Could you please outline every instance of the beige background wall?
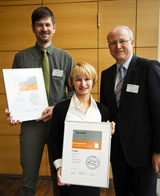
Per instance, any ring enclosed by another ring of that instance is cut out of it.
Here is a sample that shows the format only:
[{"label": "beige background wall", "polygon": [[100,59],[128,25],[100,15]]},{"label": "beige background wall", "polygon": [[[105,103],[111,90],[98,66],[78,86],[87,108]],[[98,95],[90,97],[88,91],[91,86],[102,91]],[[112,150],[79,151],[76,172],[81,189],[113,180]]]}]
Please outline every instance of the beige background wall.
[{"label": "beige background wall", "polygon": [[[96,100],[99,100],[99,84],[101,71],[114,63],[114,59],[110,56],[106,40],[106,35],[109,30],[116,25],[126,25],[133,29],[135,41],[135,53],[140,56],[153,59],[157,59],[158,55],[158,25],[159,9],[158,0],[107,0],[109,1],[83,0],[0,0],[0,69],[8,68],[11,68],[15,53],[24,48],[34,45],[35,39],[31,29],[31,14],[34,9],[42,5],[47,6],[55,13],[56,25],[56,33],[53,39],[53,45],[66,50],[72,55],[75,62],[82,60],[90,62],[97,70],[99,78],[98,84],[93,88],[92,93]],[[0,70],[0,156],[0,174],[21,174],[21,169],[19,161],[19,126],[11,126],[7,124],[4,111],[7,106],[2,74]],[[45,146],[42,163],[40,171],[40,175],[50,175],[47,154],[47,149]],[[97,14],[100,13],[100,28],[97,27]]]}]

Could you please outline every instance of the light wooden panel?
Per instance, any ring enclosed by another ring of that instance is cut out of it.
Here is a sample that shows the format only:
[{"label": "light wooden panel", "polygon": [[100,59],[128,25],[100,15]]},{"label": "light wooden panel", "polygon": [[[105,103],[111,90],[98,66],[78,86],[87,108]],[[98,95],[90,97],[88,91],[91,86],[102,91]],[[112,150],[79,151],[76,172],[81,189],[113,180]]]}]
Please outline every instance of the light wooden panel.
[{"label": "light wooden panel", "polygon": [[1,99],[0,104],[0,134],[9,135],[7,136],[12,135],[14,134],[19,135],[20,130],[20,126],[18,125],[12,126],[7,122],[6,118],[5,109],[8,107],[7,104],[6,96],[4,94],[0,94],[0,101]]},{"label": "light wooden panel", "polygon": [[42,2],[42,0],[0,0],[0,5],[23,5],[26,4],[24,5],[29,4],[41,4]]},{"label": "light wooden panel", "polygon": [[5,52],[0,52],[0,69],[4,68],[8,68],[7,69],[12,67],[13,60],[16,53],[15,51],[9,51]]},{"label": "light wooden panel", "polygon": [[[46,162],[47,173],[46,171],[47,176],[51,176],[50,165],[49,164],[49,160],[48,153],[46,154],[47,156],[47,164]],[[47,145],[46,148],[48,151]]]},{"label": "light wooden panel", "polygon": [[47,176],[50,174],[47,174],[47,166],[48,162],[47,158],[48,154],[47,146],[45,145],[42,158],[41,164],[40,168],[39,175],[44,176],[48,175]]},{"label": "light wooden panel", "polygon": [[3,78],[2,71],[1,69],[8,69],[12,67],[13,60],[16,52],[0,52],[0,89],[0,93],[5,93],[4,83]]},{"label": "light wooden panel", "polygon": [[136,48],[136,55],[140,57],[145,58],[157,60],[158,58],[158,48]]},{"label": "light wooden panel", "polygon": [[[97,59],[97,50],[95,49],[86,49],[80,50],[80,49],[78,50],[69,50],[67,51],[71,54],[74,61],[74,63],[76,63],[80,61],[85,61],[91,64],[96,70],[98,74]],[[97,83],[93,89],[92,88],[92,93],[96,93],[98,92],[97,85]]]},{"label": "light wooden panel", "polygon": [[54,36],[53,40],[53,44],[57,47],[68,49],[69,48],[96,48],[97,46],[97,22],[96,24],[97,18],[97,3],[93,2],[87,2],[83,3],[79,3],[57,4],[53,4],[55,5],[48,4],[47,6],[53,11],[55,15],[56,27],[56,33]]},{"label": "light wooden panel", "polygon": [[99,52],[99,83],[100,85],[101,76],[101,72],[109,67],[115,63],[115,62],[114,58],[110,55],[109,49],[100,49]]},{"label": "light wooden panel", "polygon": [[5,94],[5,90],[3,77],[2,70],[0,70],[0,93],[1,93]]},{"label": "light wooden panel", "polygon": [[94,1],[98,1],[96,0],[43,0],[44,3],[64,3],[73,2],[71,3],[76,2],[84,2],[89,1],[87,2],[91,1],[93,2]]},{"label": "light wooden panel", "polygon": [[[15,135],[7,136],[9,135],[0,135],[0,155],[1,153],[0,160],[0,174],[22,174],[22,171],[20,163],[20,155],[19,140],[19,136]],[[40,169],[40,175],[46,175],[46,147],[43,154],[43,156],[42,161]]]},{"label": "light wooden panel", "polygon": [[19,158],[20,160],[19,147],[19,136],[13,135],[8,137],[7,135],[0,135],[0,155],[1,153],[0,160],[0,174],[21,174],[21,168]]},{"label": "light wooden panel", "polygon": [[99,98],[98,94],[93,94],[92,92],[92,95],[95,101],[99,102]]},{"label": "light wooden panel", "polygon": [[118,0],[114,1],[103,1],[99,3],[100,22],[99,35],[99,47],[107,47],[107,43],[106,38],[108,32],[114,27],[118,25],[125,25],[131,28],[133,32],[134,33],[135,33],[135,29],[136,13],[136,0]]},{"label": "light wooden panel", "polygon": [[150,46],[158,46],[158,29],[159,23],[158,25],[159,11],[159,4],[158,6],[159,0],[138,0],[137,13],[137,47]]},{"label": "light wooden panel", "polygon": [[18,50],[34,45],[35,39],[31,29],[31,15],[34,9],[35,9],[40,6],[3,6],[1,7],[0,8],[0,23],[1,27],[0,36],[0,51],[14,50]]},{"label": "light wooden panel", "polygon": [[75,49],[77,50],[68,49],[67,51],[70,53],[74,61],[74,63],[76,63],[80,61],[85,61],[89,63],[95,67],[96,70],[97,68],[97,49]]},{"label": "light wooden panel", "polygon": [[112,167],[110,163],[110,178],[113,179]]}]

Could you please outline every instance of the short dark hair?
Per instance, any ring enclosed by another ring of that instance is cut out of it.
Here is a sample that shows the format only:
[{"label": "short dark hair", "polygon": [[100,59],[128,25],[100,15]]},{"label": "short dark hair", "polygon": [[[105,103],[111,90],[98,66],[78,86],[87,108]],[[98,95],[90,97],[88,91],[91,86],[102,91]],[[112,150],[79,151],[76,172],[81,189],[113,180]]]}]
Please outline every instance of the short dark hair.
[{"label": "short dark hair", "polygon": [[53,12],[47,7],[40,7],[36,9],[35,9],[32,14],[32,24],[34,27],[35,22],[40,20],[41,19],[45,17],[51,17],[51,19],[54,26],[55,22],[55,21]]}]

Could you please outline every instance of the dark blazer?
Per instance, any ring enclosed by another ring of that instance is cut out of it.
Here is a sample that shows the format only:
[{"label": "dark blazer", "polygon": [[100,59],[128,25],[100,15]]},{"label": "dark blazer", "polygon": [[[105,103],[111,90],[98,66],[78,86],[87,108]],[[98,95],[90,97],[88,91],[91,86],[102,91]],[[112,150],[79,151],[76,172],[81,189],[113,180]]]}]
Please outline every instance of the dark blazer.
[{"label": "dark blazer", "polygon": [[[134,167],[143,166],[151,164],[151,157],[153,152],[160,153],[160,122],[159,124],[160,116],[160,66],[159,62],[140,58],[134,55],[130,63],[123,85],[120,101],[119,108],[117,107],[115,95],[114,91],[116,70],[116,64],[107,69],[103,71],[101,77],[101,81],[100,102],[108,106],[110,114],[110,121],[116,121],[116,129],[115,133],[112,138],[111,155],[112,160],[112,152],[113,154],[116,147],[115,139],[118,135],[122,146],[123,152],[127,161],[130,165]],[[126,92],[127,86],[128,84],[139,85],[138,93]]]},{"label": "dark blazer", "polygon": [[[70,103],[71,100],[67,100],[57,104],[54,108],[52,118],[51,132],[50,139],[50,146],[52,153],[54,162],[57,158],[58,159],[62,158],[62,151],[63,141],[64,127],[64,123],[65,119]],[[101,120],[106,122],[109,118],[109,114],[108,109],[105,105],[98,103],[97,104],[97,105],[101,114],[102,118],[103,119]]]}]

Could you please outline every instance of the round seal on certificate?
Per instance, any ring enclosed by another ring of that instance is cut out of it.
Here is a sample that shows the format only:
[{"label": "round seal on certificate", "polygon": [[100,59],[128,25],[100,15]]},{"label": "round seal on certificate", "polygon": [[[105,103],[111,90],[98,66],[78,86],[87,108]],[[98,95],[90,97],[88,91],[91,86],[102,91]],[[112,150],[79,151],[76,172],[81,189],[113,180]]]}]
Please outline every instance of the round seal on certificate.
[{"label": "round seal on certificate", "polygon": [[100,162],[99,158],[93,155],[89,156],[86,160],[86,165],[88,168],[93,170],[98,168],[100,164]]}]

